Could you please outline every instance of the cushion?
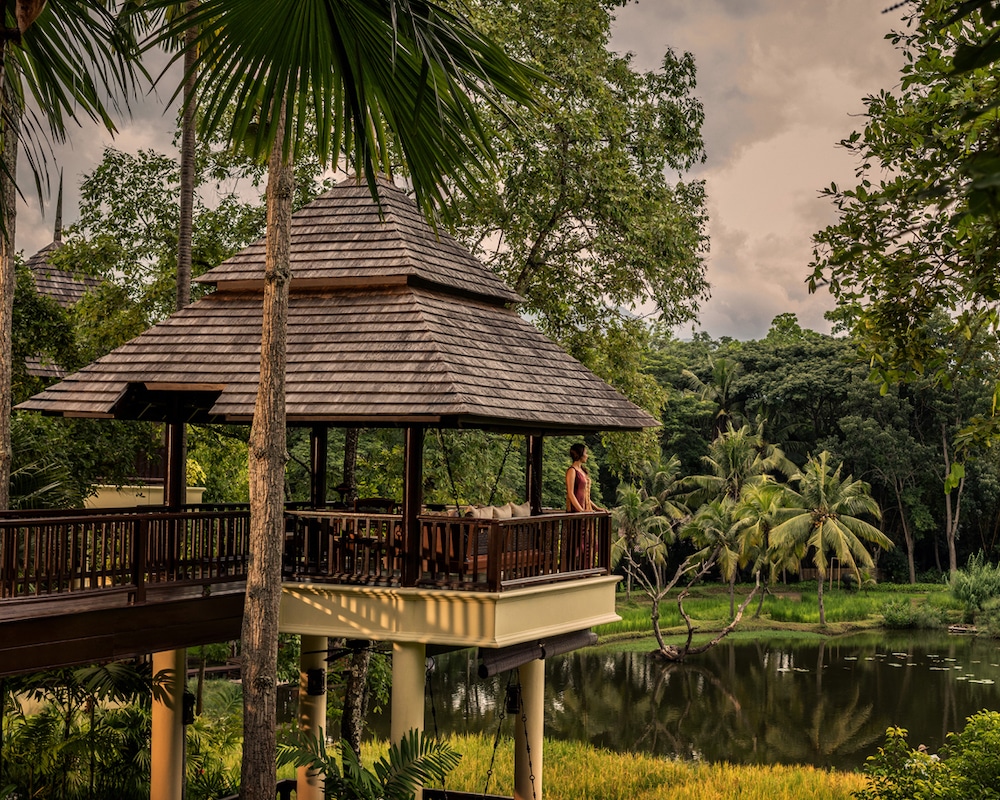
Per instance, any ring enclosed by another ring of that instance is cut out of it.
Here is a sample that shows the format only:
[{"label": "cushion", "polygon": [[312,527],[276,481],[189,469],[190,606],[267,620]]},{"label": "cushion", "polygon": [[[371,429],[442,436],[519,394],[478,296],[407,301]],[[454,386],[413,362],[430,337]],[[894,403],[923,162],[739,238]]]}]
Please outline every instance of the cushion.
[{"label": "cushion", "polygon": [[493,507],[493,513],[492,515],[494,519],[509,519],[513,516],[509,502],[507,505]]},{"label": "cushion", "polygon": [[531,516],[531,511],[530,502],[527,501],[519,505],[512,503],[508,504],[511,510],[513,517],[524,517]]}]

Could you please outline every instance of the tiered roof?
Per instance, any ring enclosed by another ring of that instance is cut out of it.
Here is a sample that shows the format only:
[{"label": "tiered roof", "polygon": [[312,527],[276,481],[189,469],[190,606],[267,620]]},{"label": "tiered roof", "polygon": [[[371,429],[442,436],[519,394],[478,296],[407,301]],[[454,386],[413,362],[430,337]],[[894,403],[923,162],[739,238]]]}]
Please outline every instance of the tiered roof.
[{"label": "tiered roof", "polygon": [[[520,298],[444,232],[435,233],[406,194],[390,184],[380,183],[381,215],[366,186],[350,178],[293,215],[286,388],[288,422],[379,425],[419,424],[480,427],[537,432],[638,429],[658,423],[603,382],[519,316],[510,306]],[[264,256],[261,240],[201,277],[217,290],[19,407],[51,414],[244,423],[252,418],[258,375]]]}]

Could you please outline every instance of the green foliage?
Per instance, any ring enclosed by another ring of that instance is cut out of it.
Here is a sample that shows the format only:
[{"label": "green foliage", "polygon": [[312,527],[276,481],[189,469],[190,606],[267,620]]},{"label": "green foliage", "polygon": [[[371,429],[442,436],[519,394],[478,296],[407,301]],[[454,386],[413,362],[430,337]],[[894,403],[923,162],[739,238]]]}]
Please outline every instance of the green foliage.
[{"label": "green foliage", "polygon": [[949,584],[953,597],[965,606],[967,615],[971,619],[980,611],[990,599],[1000,597],[1000,567],[987,562],[983,553],[971,556],[965,569],[960,570],[951,577]]},{"label": "green foliage", "polygon": [[[642,368],[649,333],[646,321],[635,316],[640,307],[655,306],[657,314],[671,324],[694,318],[698,303],[708,295],[703,265],[707,247],[704,183],[673,178],[704,159],[701,131],[703,109],[695,94],[694,56],[667,50],[658,69],[644,73],[634,68],[630,56],[615,53],[609,47],[615,0],[582,0],[571,5],[557,0],[533,0],[516,4],[491,0],[478,0],[470,6],[482,28],[513,53],[544,72],[549,80],[539,85],[546,102],[539,113],[524,116],[515,127],[489,109],[484,109],[485,124],[504,138],[495,182],[454,203],[453,233],[526,299],[522,308],[544,332],[633,401],[656,416],[663,401],[661,388]],[[620,435],[604,436],[608,466],[616,475],[634,479],[633,467],[654,451],[652,438]]]},{"label": "green foliage", "polygon": [[886,627],[893,629],[940,629],[945,623],[944,611],[940,607],[927,603],[915,604],[908,599],[901,598],[888,601],[882,607],[883,622]]},{"label": "green foliage", "polygon": [[1000,743],[1000,712],[983,711],[968,718],[965,728],[959,733],[950,733],[946,744],[937,757],[910,747],[905,729],[888,728],[885,745],[869,759],[865,770],[868,786],[853,795],[860,800],[929,800],[936,797],[944,800],[988,799],[1000,797],[1000,761],[996,757]]},{"label": "green foliage", "polygon": [[[827,285],[838,301],[837,319],[854,330],[884,387],[930,375],[947,387],[959,379],[985,381],[996,387],[997,257],[1000,233],[995,214],[982,214],[983,192],[996,192],[988,183],[977,183],[965,168],[971,161],[996,152],[998,141],[996,95],[1000,73],[993,62],[960,74],[949,74],[952,56],[965,41],[985,41],[995,30],[995,21],[975,14],[962,17],[952,15],[949,1],[928,0],[906,4],[906,27],[886,37],[903,55],[900,87],[865,97],[866,125],[840,142],[859,164],[854,188],[831,186],[824,190],[838,212],[839,221],[816,234],[810,286]],[[971,441],[988,439],[992,426],[988,407],[962,420]]]},{"label": "green foliage", "polygon": [[278,758],[279,764],[292,764],[317,770],[325,775],[325,793],[327,797],[355,800],[409,800],[419,786],[443,781],[448,773],[458,765],[462,756],[447,744],[422,735],[417,730],[410,730],[399,743],[390,746],[386,754],[375,761],[371,770],[365,767],[346,741],[341,742],[339,760],[327,751],[322,731],[318,737],[298,736],[293,743],[279,746]]}]

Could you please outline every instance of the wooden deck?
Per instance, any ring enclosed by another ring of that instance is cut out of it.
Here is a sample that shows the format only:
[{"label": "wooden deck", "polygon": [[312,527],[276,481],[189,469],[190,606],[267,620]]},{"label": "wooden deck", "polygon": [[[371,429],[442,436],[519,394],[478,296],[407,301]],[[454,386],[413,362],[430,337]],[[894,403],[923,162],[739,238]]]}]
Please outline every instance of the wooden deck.
[{"label": "wooden deck", "polygon": [[[193,508],[171,511],[146,507],[118,510],[9,512],[0,517],[0,674],[200,644],[237,637],[242,616],[242,596],[249,557],[249,511],[245,508]],[[554,513],[504,520],[428,515],[419,516],[418,547],[406,548],[401,515],[336,511],[287,510],[283,575],[289,582],[314,582],[326,585],[406,586],[492,592],[608,574],[610,565],[610,528],[608,515]]]}]

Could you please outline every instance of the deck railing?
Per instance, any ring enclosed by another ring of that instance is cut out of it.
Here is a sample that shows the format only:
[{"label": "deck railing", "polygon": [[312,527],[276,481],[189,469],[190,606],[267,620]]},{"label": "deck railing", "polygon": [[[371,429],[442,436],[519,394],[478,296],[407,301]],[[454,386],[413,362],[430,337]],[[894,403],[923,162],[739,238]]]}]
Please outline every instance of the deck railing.
[{"label": "deck railing", "polygon": [[[607,513],[583,514],[547,513],[539,516],[497,520],[427,515],[419,517],[418,545],[406,548],[400,515],[353,513],[342,511],[287,511],[286,516],[284,574],[286,579],[341,584],[390,585],[409,585],[491,591],[607,573],[610,567],[610,528]],[[244,580],[249,557],[249,514],[247,510],[152,510],[147,507],[139,509],[5,515],[0,518],[0,599],[16,599],[105,591],[128,592],[130,602],[143,603],[151,587],[208,584]]]},{"label": "deck railing", "polygon": [[113,511],[32,515],[18,514],[0,519],[0,598],[22,598],[101,590],[126,590],[134,594],[133,602],[143,602],[149,584],[202,584],[242,580],[245,576],[249,547],[247,511],[157,511],[126,509]]},{"label": "deck railing", "polygon": [[398,515],[357,514],[337,511],[290,512],[285,567],[287,577],[322,582],[382,585],[404,585],[403,575],[417,575],[414,585],[470,590],[500,591],[522,585],[573,579],[610,572],[610,529],[608,513],[580,514],[554,513],[502,520],[432,515],[419,516],[419,547],[409,552],[402,541],[402,517]]}]

